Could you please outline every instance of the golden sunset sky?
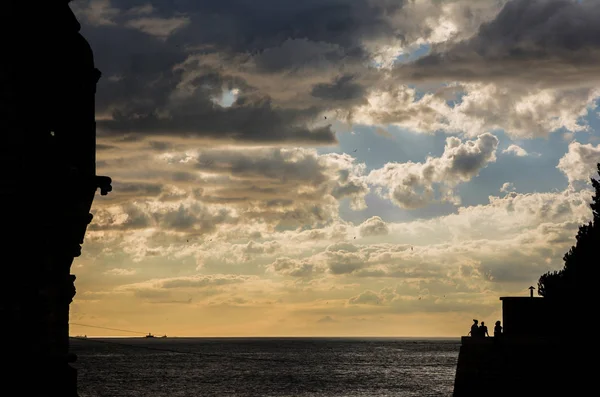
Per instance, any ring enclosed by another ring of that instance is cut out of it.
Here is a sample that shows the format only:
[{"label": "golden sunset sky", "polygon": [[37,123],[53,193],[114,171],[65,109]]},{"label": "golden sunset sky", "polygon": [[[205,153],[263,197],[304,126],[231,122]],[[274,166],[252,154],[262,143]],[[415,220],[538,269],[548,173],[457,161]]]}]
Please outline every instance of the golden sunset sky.
[{"label": "golden sunset sky", "polygon": [[466,334],[474,317],[491,325],[501,317],[500,295],[526,295],[542,273],[563,267],[562,256],[574,242],[578,225],[591,219],[589,180],[599,159],[600,2],[589,0],[185,0],[176,1],[78,0],[71,3],[103,74],[97,89],[98,173],[113,178],[113,193],[96,197],[82,255],[72,264],[78,292],[71,306],[71,335],[136,336],[125,332],[85,327],[79,324],[176,336],[457,336]]}]

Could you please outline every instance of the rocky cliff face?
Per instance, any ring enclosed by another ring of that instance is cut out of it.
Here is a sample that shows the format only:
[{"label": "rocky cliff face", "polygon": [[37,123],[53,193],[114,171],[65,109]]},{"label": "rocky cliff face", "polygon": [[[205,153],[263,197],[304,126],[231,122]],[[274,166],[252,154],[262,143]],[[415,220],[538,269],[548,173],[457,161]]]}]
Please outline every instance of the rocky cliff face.
[{"label": "rocky cliff face", "polygon": [[76,358],[69,353],[69,305],[75,294],[75,276],[70,274],[72,260],[79,255],[86,228],[92,217],[89,212],[97,189],[101,183],[106,193],[110,180],[95,176],[95,86],[101,74],[94,67],[92,51],[86,41],[79,33],[79,24],[65,0],[29,3],[18,0],[10,0],[2,3],[3,22],[0,32],[4,57],[0,65],[0,129],[2,136],[0,143],[0,168],[3,174],[0,189],[0,203],[3,210],[2,224],[4,232],[0,242],[2,249],[2,286],[0,290],[0,339],[4,344],[2,351],[3,369],[0,373],[0,396],[76,397],[76,371],[67,364]]}]

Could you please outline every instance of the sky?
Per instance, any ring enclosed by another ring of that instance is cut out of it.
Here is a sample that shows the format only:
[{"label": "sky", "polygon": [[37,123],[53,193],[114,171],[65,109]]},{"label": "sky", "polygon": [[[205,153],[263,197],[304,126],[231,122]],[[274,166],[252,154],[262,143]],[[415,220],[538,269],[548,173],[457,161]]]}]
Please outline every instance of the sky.
[{"label": "sky", "polygon": [[501,318],[501,296],[527,296],[543,272],[563,268],[562,256],[574,242],[579,224],[591,219],[589,182],[600,159],[600,24],[600,2],[589,0],[161,0],[78,0],[71,3],[102,72],[96,95],[97,139],[97,173],[113,178],[113,193],[96,196],[82,254],[73,264],[77,294],[71,306],[71,335],[135,335],[76,324],[179,336],[456,336],[467,334],[473,318],[492,324]]}]

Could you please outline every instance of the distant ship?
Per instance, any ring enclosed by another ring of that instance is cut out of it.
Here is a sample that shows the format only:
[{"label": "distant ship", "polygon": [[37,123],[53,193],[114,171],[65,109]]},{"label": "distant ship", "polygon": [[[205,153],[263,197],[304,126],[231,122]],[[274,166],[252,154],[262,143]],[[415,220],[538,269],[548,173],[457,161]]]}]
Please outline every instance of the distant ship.
[{"label": "distant ship", "polygon": [[[151,333],[149,333],[144,337],[147,338],[156,338],[156,336]],[[161,338],[167,338],[167,335],[163,335],[161,336],[159,337]]]}]

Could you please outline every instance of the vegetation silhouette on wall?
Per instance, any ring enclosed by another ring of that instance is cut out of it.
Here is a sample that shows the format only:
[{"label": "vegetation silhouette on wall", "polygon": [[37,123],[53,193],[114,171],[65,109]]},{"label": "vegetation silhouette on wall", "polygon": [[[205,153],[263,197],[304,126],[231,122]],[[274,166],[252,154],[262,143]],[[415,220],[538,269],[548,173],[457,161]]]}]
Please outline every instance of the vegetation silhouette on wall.
[{"label": "vegetation silhouette on wall", "polygon": [[[600,181],[592,178],[591,182],[595,192],[590,205],[593,212],[593,220],[580,226],[576,239],[576,244],[563,256],[564,264],[563,269],[545,273],[538,279],[538,294],[546,298],[562,302],[566,302],[576,298],[584,301],[590,297],[590,293],[595,289],[594,280],[597,280],[597,273],[600,263],[598,252],[600,245]],[[600,176],[600,162],[597,167]]]}]

